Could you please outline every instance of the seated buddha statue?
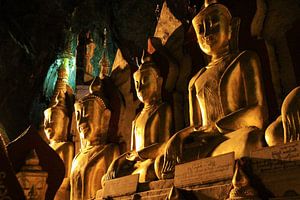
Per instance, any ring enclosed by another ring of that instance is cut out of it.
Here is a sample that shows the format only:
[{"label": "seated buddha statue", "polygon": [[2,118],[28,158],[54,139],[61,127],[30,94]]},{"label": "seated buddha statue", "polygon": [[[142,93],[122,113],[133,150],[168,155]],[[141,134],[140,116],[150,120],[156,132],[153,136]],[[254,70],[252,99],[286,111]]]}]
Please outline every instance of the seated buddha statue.
[{"label": "seated buddha statue", "polygon": [[282,106],[281,110],[281,114],[275,121],[270,124],[266,130],[266,134],[265,135],[266,141],[269,146],[273,146],[279,144],[291,142],[300,140],[300,86],[298,86],[289,93],[284,100]]},{"label": "seated buddha statue", "polygon": [[77,101],[74,105],[76,116],[76,121],[81,143],[81,147],[79,152],[75,157],[72,164],[71,175],[71,200],[81,200],[94,199],[98,190],[102,188],[101,183],[101,179],[112,161],[119,156],[119,149],[117,145],[107,142],[110,136],[109,123],[110,123],[111,113],[104,89],[105,86],[98,76],[92,82],[89,89],[90,93]]},{"label": "seated buddha statue", "polygon": [[264,95],[260,69],[260,61],[256,53],[247,50],[241,52],[234,48],[231,44],[237,44],[231,41],[234,34],[231,14],[225,6],[214,1],[206,1],[202,9],[195,17],[192,22],[201,50],[211,58],[208,65],[200,70],[189,82],[189,112],[190,126],[180,131],[173,135],[166,145],[164,161],[162,172],[162,178],[169,178],[173,177],[176,164],[193,160],[209,156],[213,156],[234,151],[236,158],[249,155],[251,150],[260,147],[264,145],[262,129],[264,128],[268,117],[266,103]]},{"label": "seated buddha statue", "polygon": [[65,177],[61,186],[56,194],[55,199],[59,200],[62,199],[68,199],[70,195],[70,173],[71,169],[72,161],[74,157],[74,144],[70,141],[68,141],[68,129],[70,118],[68,113],[68,107],[66,103],[66,97],[64,92],[60,91],[56,97],[56,103],[52,106],[44,111],[44,132],[50,143],[49,144],[52,149],[56,151],[56,152],[63,161],[65,166]]},{"label": "seated buddha statue", "polygon": [[103,183],[107,180],[132,174],[139,174],[139,182],[143,182],[155,180],[158,178],[155,172],[159,171],[160,167],[157,165],[163,156],[163,149],[164,143],[169,139],[172,126],[172,114],[171,107],[161,99],[162,82],[163,80],[157,67],[150,57],[146,57],[143,64],[140,67],[133,75],[138,99],[144,104],[142,111],[137,114],[136,117],[132,123],[131,150],[123,154],[115,160],[112,163],[102,181]]}]

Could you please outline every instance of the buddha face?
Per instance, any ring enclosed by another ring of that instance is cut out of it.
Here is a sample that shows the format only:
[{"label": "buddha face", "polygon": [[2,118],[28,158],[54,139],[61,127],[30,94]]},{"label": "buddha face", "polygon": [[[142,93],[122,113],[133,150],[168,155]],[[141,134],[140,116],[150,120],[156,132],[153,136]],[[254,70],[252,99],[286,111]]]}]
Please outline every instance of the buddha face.
[{"label": "buddha face", "polygon": [[221,5],[214,5],[208,7],[200,16],[196,16],[197,19],[193,20],[193,25],[195,29],[197,36],[198,42],[202,51],[208,55],[212,56],[223,52],[226,47],[229,47],[229,43],[231,35],[230,21],[231,20],[227,13],[224,13],[223,9],[218,8]]},{"label": "buddha face", "polygon": [[44,199],[45,197],[46,192],[47,188],[46,179],[47,181],[47,175],[44,174],[44,173],[40,175],[30,174],[28,175],[30,176],[25,176],[21,177],[18,179],[20,183],[22,186],[26,199],[33,200],[37,200]]},{"label": "buddha face", "polygon": [[47,137],[50,141],[54,140],[55,141],[65,141],[67,138],[67,129],[69,121],[69,119],[62,109],[60,109],[56,107],[52,108],[48,108],[44,113],[44,131]]},{"label": "buddha face", "polygon": [[144,69],[136,71],[134,74],[135,87],[137,94],[138,99],[142,102],[146,104],[150,104],[153,101],[159,98],[160,98],[160,93],[162,81],[162,78],[158,76],[155,70],[151,68],[147,68],[149,69]]},{"label": "buddha face", "polygon": [[108,129],[109,122],[110,116],[108,118],[107,115],[108,109],[104,109],[104,106],[95,99],[91,99],[81,102],[75,104],[76,120],[77,124],[77,128],[79,132],[80,136],[80,138],[91,142],[96,141],[101,141],[105,142],[106,140],[106,136]]}]

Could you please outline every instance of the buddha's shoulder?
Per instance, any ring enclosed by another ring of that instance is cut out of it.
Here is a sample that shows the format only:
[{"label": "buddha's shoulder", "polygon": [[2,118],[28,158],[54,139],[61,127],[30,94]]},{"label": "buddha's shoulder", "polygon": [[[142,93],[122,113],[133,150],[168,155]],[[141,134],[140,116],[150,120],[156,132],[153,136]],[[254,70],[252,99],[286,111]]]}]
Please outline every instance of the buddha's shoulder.
[{"label": "buddha's shoulder", "polygon": [[74,147],[74,143],[73,143],[69,141],[65,142],[62,142],[54,143],[52,146],[50,145],[54,150],[59,151],[63,151],[71,149],[75,148]]},{"label": "buddha's shoulder", "polygon": [[203,71],[205,71],[205,68],[200,69],[190,80],[189,83],[189,89],[190,89],[194,86],[195,82]]},{"label": "buddha's shoulder", "polygon": [[258,55],[255,51],[249,50],[245,50],[237,54],[237,55],[233,60],[233,62],[245,63],[243,62],[249,63],[251,61],[259,61],[259,59]]}]

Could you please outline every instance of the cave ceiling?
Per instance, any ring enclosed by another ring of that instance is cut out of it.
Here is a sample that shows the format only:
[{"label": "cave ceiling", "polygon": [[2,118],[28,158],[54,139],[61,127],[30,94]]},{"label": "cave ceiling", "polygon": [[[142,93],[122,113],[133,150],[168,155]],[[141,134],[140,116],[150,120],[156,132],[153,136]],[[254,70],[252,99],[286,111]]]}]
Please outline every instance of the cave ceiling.
[{"label": "cave ceiling", "polygon": [[[110,30],[112,39],[115,47],[120,48],[125,58],[129,63],[133,62],[132,57],[141,56],[142,49],[146,47],[148,37],[155,31],[156,19],[159,14],[156,10],[157,5],[161,6],[163,2],[159,0],[86,0],[82,1],[70,0],[1,0],[0,6],[0,75],[0,122],[12,139],[21,133],[33,120],[31,116],[33,101],[44,102],[43,98],[42,86],[49,67],[63,47],[64,39],[65,35],[63,30],[71,27],[72,32],[77,34],[82,31],[91,30],[100,35],[105,27]],[[170,0],[168,2],[172,11],[177,18],[183,21],[187,19],[188,15],[187,8],[187,1],[183,0]],[[203,2],[197,2],[198,7]]]}]

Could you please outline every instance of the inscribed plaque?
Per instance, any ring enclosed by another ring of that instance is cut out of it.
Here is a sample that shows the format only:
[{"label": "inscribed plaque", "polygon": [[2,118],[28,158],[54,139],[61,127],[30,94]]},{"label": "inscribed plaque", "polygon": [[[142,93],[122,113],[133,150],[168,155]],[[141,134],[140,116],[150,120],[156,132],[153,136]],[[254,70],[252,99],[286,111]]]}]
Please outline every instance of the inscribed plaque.
[{"label": "inscribed plaque", "polygon": [[103,191],[103,198],[110,197],[120,196],[125,195],[131,194],[136,192],[139,178],[139,176],[138,174],[134,174],[134,175],[125,176],[120,178],[113,179],[105,182],[104,188]]},{"label": "inscribed plaque", "polygon": [[233,175],[234,165],[234,152],[218,156],[202,159],[175,166],[175,170],[174,185],[177,187],[187,186],[192,185],[201,184],[218,181],[222,180],[231,179]]}]

